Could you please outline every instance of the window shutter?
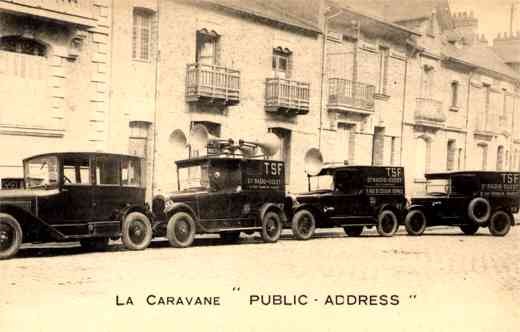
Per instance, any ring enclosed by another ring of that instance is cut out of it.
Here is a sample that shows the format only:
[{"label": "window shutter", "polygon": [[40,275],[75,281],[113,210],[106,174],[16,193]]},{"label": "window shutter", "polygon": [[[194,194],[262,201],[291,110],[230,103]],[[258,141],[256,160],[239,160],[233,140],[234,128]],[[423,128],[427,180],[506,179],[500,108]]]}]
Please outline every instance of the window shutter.
[{"label": "window shutter", "polygon": [[219,37],[214,40],[214,53],[215,51],[214,60],[214,64],[217,65],[221,65],[222,57],[222,41],[220,37]]},{"label": "window shutter", "polygon": [[285,78],[290,79],[292,77],[293,63],[293,55],[294,54],[290,53],[288,54],[287,55],[287,77]]}]

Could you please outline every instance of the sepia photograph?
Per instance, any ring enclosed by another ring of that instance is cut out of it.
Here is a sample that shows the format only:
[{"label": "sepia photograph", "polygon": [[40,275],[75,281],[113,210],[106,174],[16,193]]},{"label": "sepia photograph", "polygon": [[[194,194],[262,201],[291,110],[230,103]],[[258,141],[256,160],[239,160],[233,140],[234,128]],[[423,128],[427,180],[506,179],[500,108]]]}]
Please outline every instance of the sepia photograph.
[{"label": "sepia photograph", "polygon": [[0,332],[206,331],[217,332],[331,331],[446,332],[520,332],[520,208],[520,0],[0,0]]}]

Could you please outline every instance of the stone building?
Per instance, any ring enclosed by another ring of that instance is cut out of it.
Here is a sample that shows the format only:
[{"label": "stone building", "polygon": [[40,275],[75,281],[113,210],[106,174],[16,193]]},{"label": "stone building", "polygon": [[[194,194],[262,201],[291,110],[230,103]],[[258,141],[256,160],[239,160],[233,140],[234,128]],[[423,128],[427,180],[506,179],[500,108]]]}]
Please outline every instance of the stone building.
[{"label": "stone building", "polygon": [[110,50],[110,2],[106,0],[72,0],[68,1],[44,0],[36,1],[21,0],[17,1],[0,1],[0,97],[2,101],[0,108],[0,139],[2,146],[2,156],[0,160],[0,177],[7,186],[7,178],[23,176],[22,159],[31,155],[54,150],[103,150],[107,148],[108,85]]}]

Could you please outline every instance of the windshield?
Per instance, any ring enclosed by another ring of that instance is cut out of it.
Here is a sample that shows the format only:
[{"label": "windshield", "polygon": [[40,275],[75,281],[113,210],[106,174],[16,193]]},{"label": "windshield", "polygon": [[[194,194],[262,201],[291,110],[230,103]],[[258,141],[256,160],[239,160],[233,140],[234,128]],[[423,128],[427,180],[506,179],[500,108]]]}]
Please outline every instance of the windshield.
[{"label": "windshield", "polygon": [[448,179],[435,179],[433,180],[429,180],[426,185],[426,192],[429,194],[448,194],[449,187],[449,183]]},{"label": "windshield", "polygon": [[27,161],[24,166],[25,174],[25,181],[28,189],[41,188],[46,188],[50,186],[56,186],[58,183],[58,163],[56,157],[47,156],[45,157],[35,158]]},{"label": "windshield", "polygon": [[324,190],[332,190],[334,189],[334,185],[333,176],[331,175],[320,175],[322,176],[317,176],[309,177],[310,189],[311,191]]},{"label": "windshield", "polygon": [[209,186],[208,169],[208,165],[197,165],[195,166],[179,168],[179,186],[181,191],[208,190]]}]

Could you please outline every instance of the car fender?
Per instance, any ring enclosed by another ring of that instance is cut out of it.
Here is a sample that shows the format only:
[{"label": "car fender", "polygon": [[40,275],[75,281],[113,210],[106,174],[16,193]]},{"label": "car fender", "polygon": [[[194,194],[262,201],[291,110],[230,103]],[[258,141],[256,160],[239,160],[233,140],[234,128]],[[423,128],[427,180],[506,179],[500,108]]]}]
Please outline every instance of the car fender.
[{"label": "car fender", "polygon": [[164,212],[167,218],[166,223],[169,219],[174,213],[179,212],[185,212],[190,214],[195,220],[196,221],[198,220],[198,216],[192,208],[192,207],[187,204],[183,203],[174,203],[168,207],[168,204],[165,208]]},{"label": "car fender", "polygon": [[281,218],[282,224],[286,224],[287,222],[287,217],[283,209],[284,208],[279,205],[281,204],[270,203],[267,203],[263,204],[259,211],[259,217],[262,221],[264,217],[267,212],[272,210],[273,211],[277,212],[280,216]]},{"label": "car fender", "polygon": [[318,219],[323,217],[323,213],[320,209],[315,206],[311,204],[303,203],[305,204],[299,204],[293,208],[293,215],[297,213],[299,211],[304,209],[309,211]]},{"label": "car fender", "polygon": [[407,211],[405,210],[401,210],[401,211],[394,205],[390,203],[383,203],[377,210],[377,215],[376,217],[383,211],[388,209],[395,213],[397,217],[400,221],[405,217]]},{"label": "car fender", "polygon": [[119,211],[119,216],[117,219],[123,222],[127,215],[133,212],[138,212],[142,213],[147,216],[150,220],[151,221],[153,220],[153,216],[149,209],[147,205],[141,206],[143,205],[129,205]]},{"label": "car fender", "polygon": [[32,240],[32,234],[37,233],[41,231],[47,232],[49,236],[56,240],[62,240],[66,237],[60,232],[40,218],[34,215],[29,211],[20,207],[15,205],[5,204],[0,204],[0,212],[5,213],[10,215],[16,219],[20,225],[24,234],[24,241],[39,240],[36,238]]}]

